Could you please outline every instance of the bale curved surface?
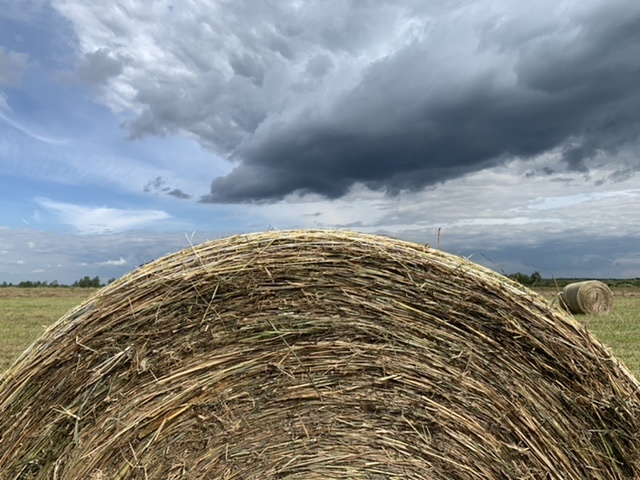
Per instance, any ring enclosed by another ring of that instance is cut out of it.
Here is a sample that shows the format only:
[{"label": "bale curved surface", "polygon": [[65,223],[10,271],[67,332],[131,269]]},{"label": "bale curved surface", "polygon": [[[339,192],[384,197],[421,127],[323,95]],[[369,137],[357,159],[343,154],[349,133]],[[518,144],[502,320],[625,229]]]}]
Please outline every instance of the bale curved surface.
[{"label": "bale curved surface", "polygon": [[614,299],[613,294],[606,284],[595,280],[579,282],[566,285],[561,293],[562,304],[572,313],[579,314],[607,315],[612,311],[614,304]]},{"label": "bale curved surface", "polygon": [[210,242],[161,258],[119,279],[61,318],[4,374],[0,382],[0,478],[36,479],[299,479],[348,478],[371,479],[618,479],[639,477],[640,385],[606,348],[565,312],[552,310],[542,298],[499,275],[463,259],[427,247],[376,236],[335,231],[287,231],[236,236]]}]

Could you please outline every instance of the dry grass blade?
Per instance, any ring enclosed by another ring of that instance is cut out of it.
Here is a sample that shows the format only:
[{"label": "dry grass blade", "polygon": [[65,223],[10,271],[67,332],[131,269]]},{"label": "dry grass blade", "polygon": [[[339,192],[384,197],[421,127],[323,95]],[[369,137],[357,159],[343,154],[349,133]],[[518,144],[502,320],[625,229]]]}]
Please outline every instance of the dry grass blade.
[{"label": "dry grass blade", "polygon": [[235,236],[196,246],[150,263],[101,290],[50,328],[0,379],[0,479],[74,479],[85,478],[136,479],[326,479],[628,479],[640,477],[640,385],[608,350],[567,314],[550,308],[541,297],[490,271],[465,260],[425,247],[382,237],[345,232],[303,230]]}]

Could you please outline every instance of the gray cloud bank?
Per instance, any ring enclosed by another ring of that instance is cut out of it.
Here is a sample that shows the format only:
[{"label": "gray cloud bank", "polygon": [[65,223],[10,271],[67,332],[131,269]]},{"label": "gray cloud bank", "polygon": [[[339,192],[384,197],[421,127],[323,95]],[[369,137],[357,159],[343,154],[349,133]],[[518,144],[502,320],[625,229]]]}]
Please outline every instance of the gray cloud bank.
[{"label": "gray cloud bank", "polygon": [[16,284],[22,281],[57,281],[63,284],[70,284],[87,275],[91,277],[98,275],[103,282],[111,278],[117,278],[143,264],[187,247],[192,243],[203,242],[206,238],[199,237],[188,240],[184,234],[172,234],[137,231],[115,234],[103,234],[84,236],[46,232],[30,229],[12,229],[0,226],[0,283],[4,281]]},{"label": "gray cloud bank", "polygon": [[124,59],[120,58],[114,58],[106,48],[98,48],[95,52],[86,54],[83,60],[79,65],[77,69],[77,75],[80,80],[89,84],[98,84],[106,82],[109,78],[117,76],[122,72]]},{"label": "gray cloud bank", "polygon": [[[604,162],[615,163],[621,177],[633,174],[640,167],[637,158],[623,153],[638,146],[640,127],[640,4],[635,0],[602,0],[578,2],[494,0],[441,2],[385,2],[309,1],[285,3],[195,1],[186,12],[179,5],[148,10],[143,2],[128,2],[125,15],[116,13],[117,6],[83,5],[78,0],[59,0],[53,3],[73,21],[88,61],[82,64],[84,77],[110,80],[102,100],[121,109],[124,105],[137,114],[126,123],[133,137],[183,132],[236,163],[234,171],[214,180],[204,202],[276,201],[291,193],[316,193],[333,199],[344,195],[357,183],[392,194],[418,189],[518,158],[529,158],[552,151],[559,155],[558,170],[585,171]],[[112,63],[115,58],[132,59],[125,65]],[[98,22],[105,15],[110,22]]]},{"label": "gray cloud bank", "polygon": [[[97,275],[104,281],[121,276],[147,262],[207,240],[220,237],[220,233],[200,233],[187,239],[184,234],[155,233],[138,231],[118,234],[85,236],[69,235],[26,229],[11,229],[0,226],[0,282],[43,281],[70,284],[87,275],[91,277]],[[556,236],[545,242],[522,245],[487,237],[475,242],[470,248],[468,238],[451,230],[445,230],[443,238],[443,250],[468,257],[473,261],[507,274],[516,272],[531,273],[537,270],[545,277],[637,278],[640,265],[640,253],[636,252],[637,238],[598,238],[594,240],[580,240],[579,236]],[[436,246],[433,237],[423,231],[411,230],[389,232],[384,229],[376,229],[377,233]]]}]

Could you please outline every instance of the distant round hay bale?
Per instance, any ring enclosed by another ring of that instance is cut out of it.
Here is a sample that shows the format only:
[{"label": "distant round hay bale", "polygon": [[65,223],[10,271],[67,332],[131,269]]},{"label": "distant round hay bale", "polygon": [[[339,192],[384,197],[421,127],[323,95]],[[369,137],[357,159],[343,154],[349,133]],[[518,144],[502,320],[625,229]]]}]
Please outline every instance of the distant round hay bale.
[{"label": "distant round hay bale", "polygon": [[561,302],[571,313],[578,314],[607,315],[612,311],[614,304],[614,299],[613,294],[606,284],[599,281],[592,280],[580,282],[572,283],[564,287],[561,293]]},{"label": "distant round hay bale", "polygon": [[6,479],[316,479],[335,478],[374,479],[619,479],[640,477],[640,384],[586,329],[564,312],[551,309],[541,297],[507,279],[466,260],[427,247],[377,236],[344,232],[303,230],[234,236],[190,248],[152,262],[113,283],[64,316],[27,350],[0,380],[0,473]]}]

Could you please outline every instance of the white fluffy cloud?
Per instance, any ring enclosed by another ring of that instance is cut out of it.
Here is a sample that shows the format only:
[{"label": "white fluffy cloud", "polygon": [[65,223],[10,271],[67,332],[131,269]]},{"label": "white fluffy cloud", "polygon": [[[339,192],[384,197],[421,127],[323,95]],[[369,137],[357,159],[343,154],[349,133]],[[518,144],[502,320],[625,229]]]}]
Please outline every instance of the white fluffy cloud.
[{"label": "white fluffy cloud", "polygon": [[125,258],[121,257],[120,258],[116,260],[112,260],[114,259],[104,261],[96,262],[95,265],[102,267],[116,266],[118,267],[123,266],[128,264],[128,262]]}]

